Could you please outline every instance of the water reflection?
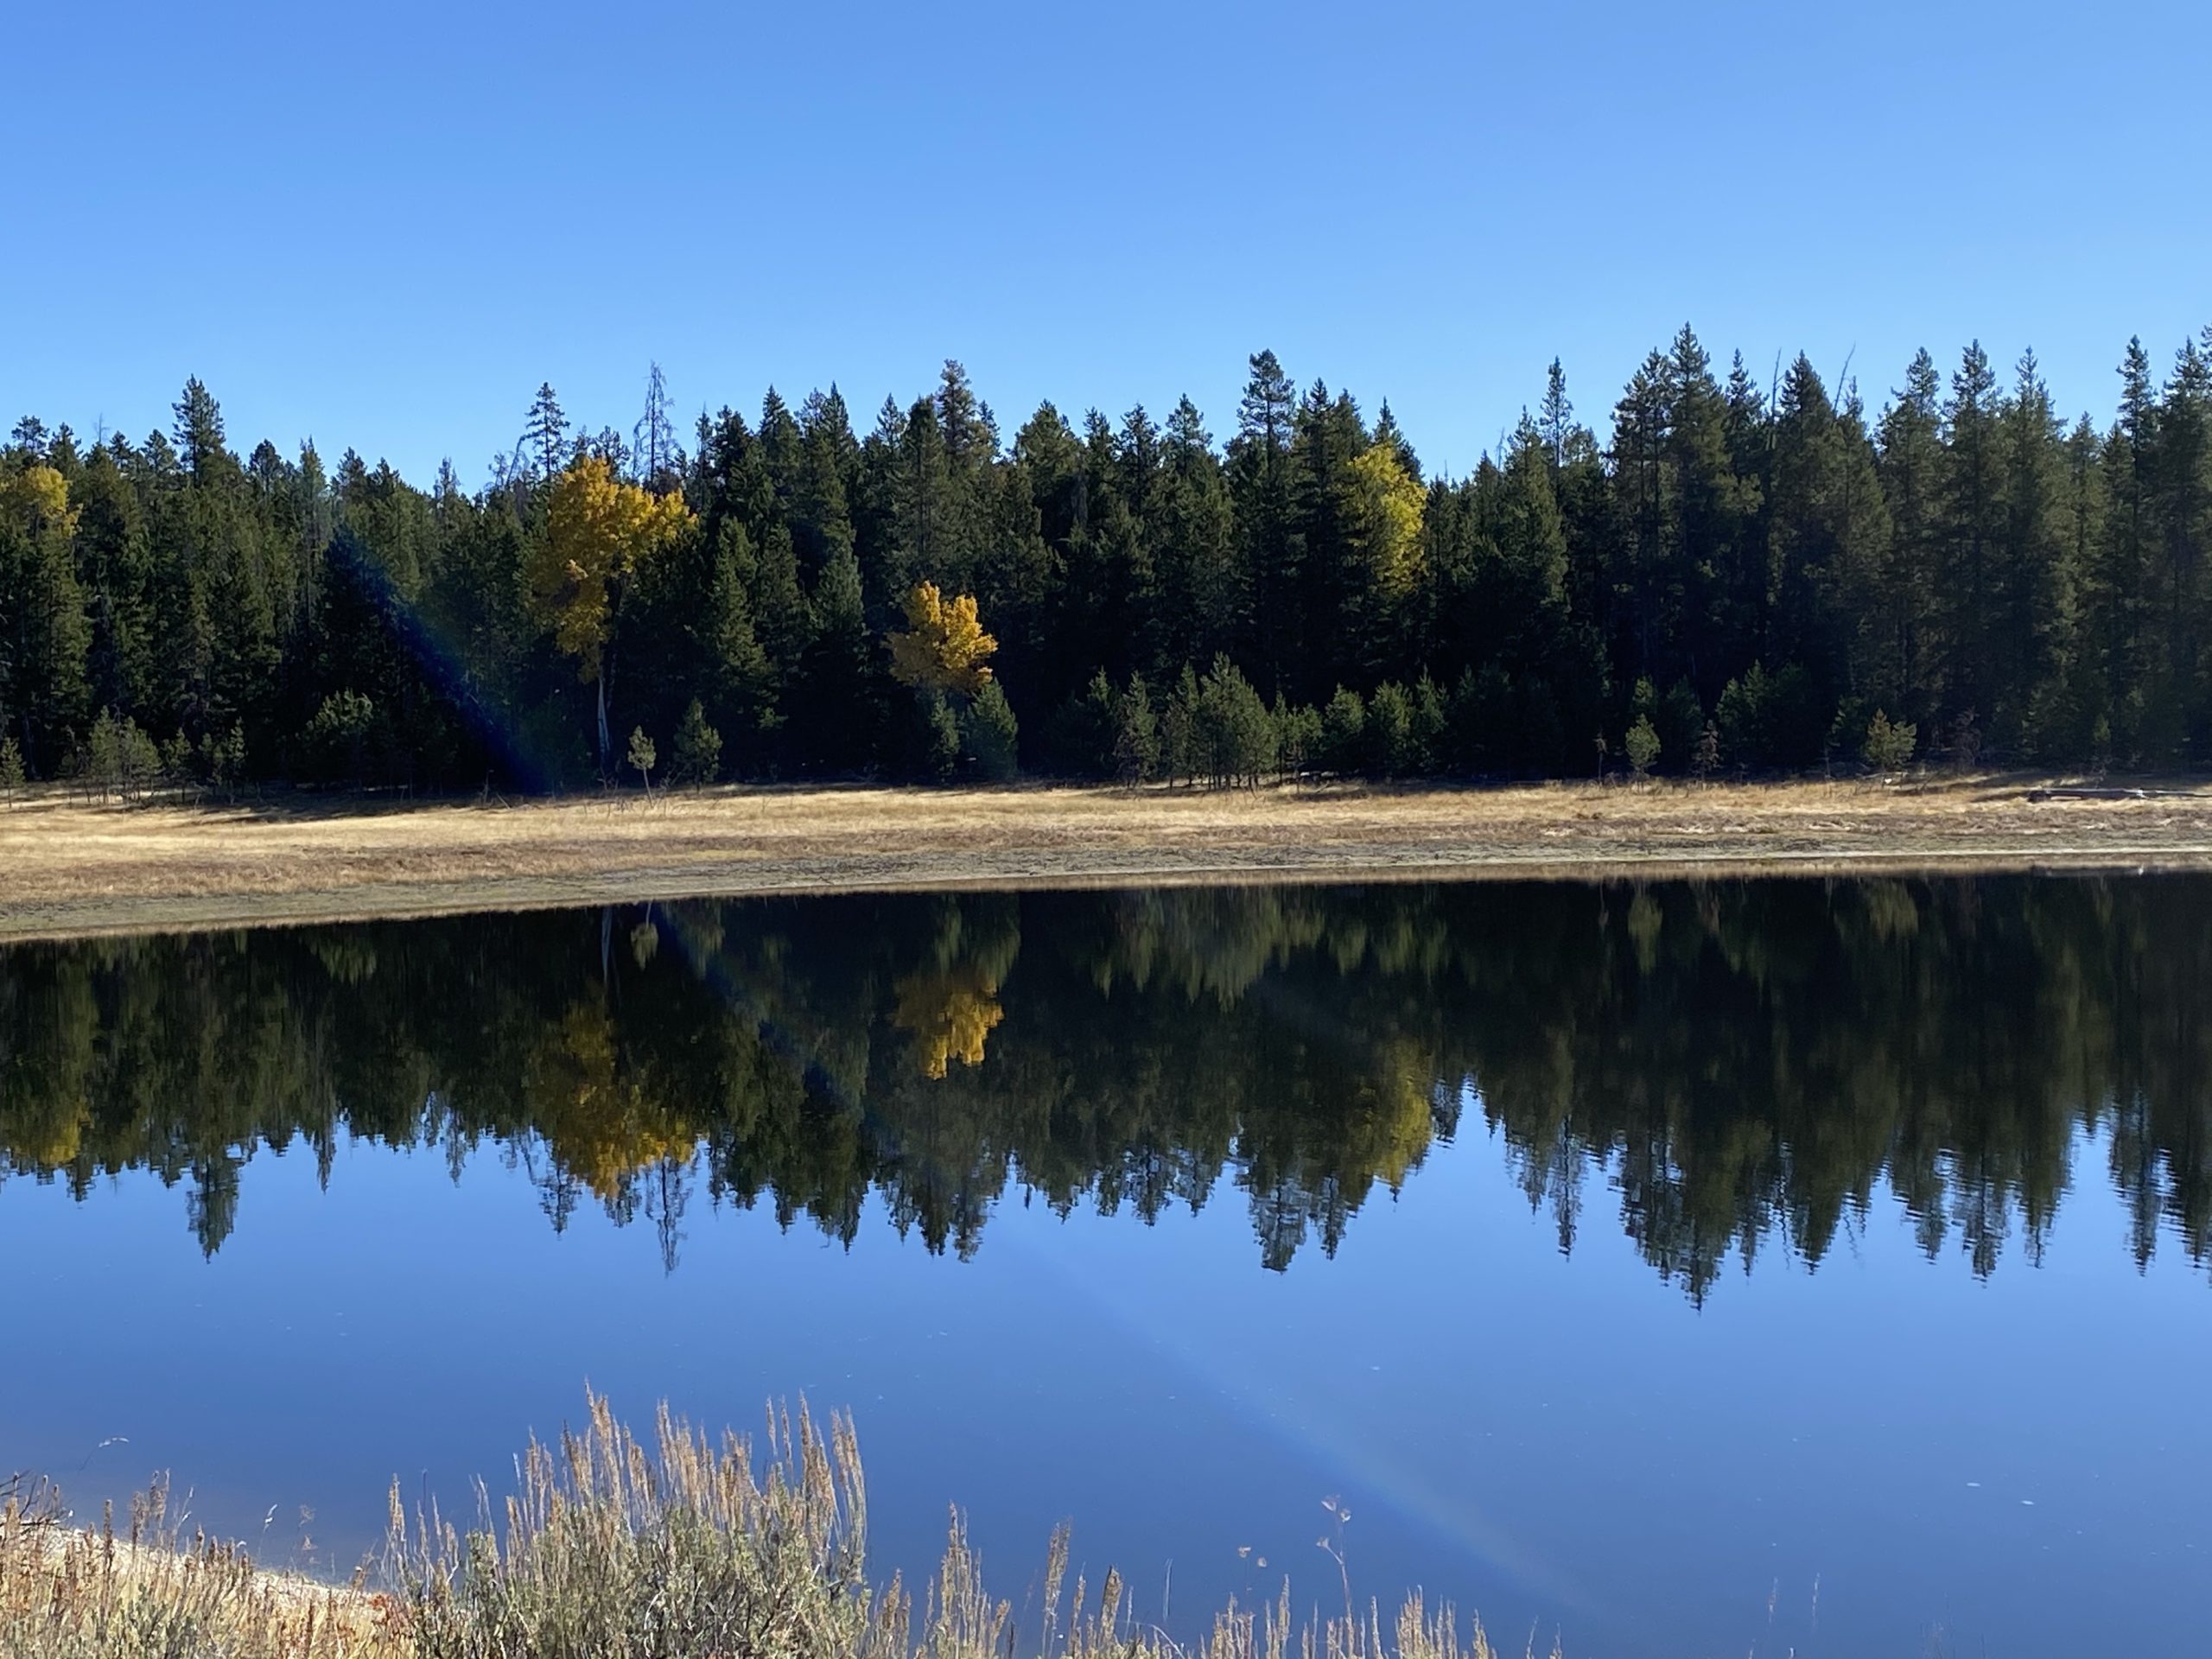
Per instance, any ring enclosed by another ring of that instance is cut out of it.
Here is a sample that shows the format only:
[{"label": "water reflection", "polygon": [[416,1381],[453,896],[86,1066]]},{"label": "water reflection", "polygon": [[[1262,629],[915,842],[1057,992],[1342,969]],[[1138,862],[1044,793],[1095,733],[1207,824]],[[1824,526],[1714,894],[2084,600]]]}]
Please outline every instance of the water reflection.
[{"label": "water reflection", "polygon": [[1433,1142],[1486,1122],[1570,1252],[1580,1230],[1615,1217],[1653,1267],[1701,1299],[1728,1267],[1781,1248],[1813,1264],[1897,1200],[1929,1255],[1956,1253],[1985,1275],[2009,1254],[2033,1261],[2069,1184],[2077,1129],[2101,1128],[2139,1262],[2170,1233],[2200,1266],[2212,1262],[2211,881],[2176,878],[1577,886],[1531,884],[749,900],[25,946],[0,950],[0,1173],[61,1181],[88,1198],[104,1173],[143,1168],[187,1189],[191,1230],[212,1254],[238,1224],[238,1169],[263,1145],[312,1144],[327,1180],[345,1140],[444,1150],[458,1173],[470,1149],[493,1141],[530,1172],[556,1228],[587,1203],[652,1228],[671,1268],[704,1205],[771,1205],[780,1221],[851,1240],[870,1191],[930,1249],[973,1254],[1007,1196],[1151,1218],[1166,1206],[1243,1202],[1268,1268],[1311,1246],[1334,1254],[1363,1205],[1414,1177]]}]

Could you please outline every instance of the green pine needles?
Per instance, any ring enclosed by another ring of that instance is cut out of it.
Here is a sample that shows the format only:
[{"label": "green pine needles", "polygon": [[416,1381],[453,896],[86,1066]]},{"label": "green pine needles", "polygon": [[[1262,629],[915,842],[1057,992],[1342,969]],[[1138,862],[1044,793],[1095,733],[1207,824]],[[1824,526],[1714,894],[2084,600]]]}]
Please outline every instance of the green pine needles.
[{"label": "green pine needles", "polygon": [[1463,472],[1426,463],[1388,406],[1292,377],[1262,351],[1218,437],[1192,403],[1071,423],[1050,404],[1006,431],[955,362],[923,397],[887,400],[863,427],[835,390],[711,416],[679,443],[666,378],[652,370],[639,418],[588,433],[544,385],[479,489],[264,442],[241,454],[207,386],[188,382],[168,430],[96,441],[26,416],[0,453],[0,724],[28,782],[69,779],[127,801],[174,781],[226,795],[260,786],[550,789],[653,779],[620,743],[633,729],[668,741],[671,781],[793,778],[1171,779],[1224,788],[1316,772],[1376,779],[1588,776],[1597,741],[1640,773],[1703,776],[1829,768],[1859,756],[1877,710],[1925,762],[2145,768],[2212,760],[2212,331],[2182,343],[2164,372],[2129,341],[2113,412],[2063,419],[2032,353],[2002,373],[1977,344],[1946,373],[1923,351],[1886,390],[1826,381],[1802,355],[1770,378],[1715,359],[1687,326],[1636,366],[1601,423],[1580,418],[1555,363],[1535,413]]}]

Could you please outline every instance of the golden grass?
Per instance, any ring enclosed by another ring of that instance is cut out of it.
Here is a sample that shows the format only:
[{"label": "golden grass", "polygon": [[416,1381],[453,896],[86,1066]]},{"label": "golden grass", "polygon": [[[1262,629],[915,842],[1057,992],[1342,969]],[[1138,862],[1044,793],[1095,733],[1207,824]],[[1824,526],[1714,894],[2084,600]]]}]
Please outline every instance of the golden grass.
[{"label": "golden grass", "polygon": [[90,1531],[69,1526],[52,1489],[41,1487],[0,1503],[0,1651],[12,1659],[397,1659],[412,1652],[397,1602],[362,1585],[334,1586],[258,1567],[241,1547],[179,1531],[168,1516],[167,1488],[158,1484],[135,1502],[127,1524],[119,1530],[111,1514]]},{"label": "golden grass", "polygon": [[[821,1427],[805,1412],[772,1412],[761,1455],[741,1436],[712,1440],[662,1410],[650,1440],[633,1435],[594,1397],[584,1428],[524,1455],[518,1493],[467,1534],[403,1509],[395,1488],[383,1589],[325,1586],[258,1569],[238,1549],[179,1540],[163,1526],[158,1491],[124,1535],[64,1531],[52,1506],[0,1504],[0,1651],[12,1659],[1496,1659],[1478,1624],[1464,1643],[1449,1607],[1431,1611],[1417,1592],[1387,1621],[1376,1605],[1357,1607],[1343,1577],[1343,1611],[1294,1620],[1287,1583],[1273,1605],[1224,1609],[1194,1643],[1179,1643],[1134,1615],[1117,1573],[1067,1589],[1071,1541],[1065,1529],[1051,1541],[1041,1600],[1022,1613],[990,1593],[957,1512],[938,1573],[916,1595],[897,1580],[877,1586],[866,1575],[866,1493],[853,1426],[841,1416]],[[1330,1555],[1343,1567],[1341,1526]]]},{"label": "golden grass", "polygon": [[2001,868],[2212,865],[2212,794],[2190,785],[2129,799],[2031,798],[2044,779],[2006,775],[1898,786],[1862,782],[1641,786],[1555,784],[1484,789],[1274,786],[1249,791],[1026,786],[991,790],[729,787],[681,794],[413,804],[289,793],[235,806],[92,804],[57,789],[0,805],[0,937],[547,906],[699,894],[985,885],[1082,885],[1253,879],[1373,879],[1411,875],[1649,874],[1869,868]]}]

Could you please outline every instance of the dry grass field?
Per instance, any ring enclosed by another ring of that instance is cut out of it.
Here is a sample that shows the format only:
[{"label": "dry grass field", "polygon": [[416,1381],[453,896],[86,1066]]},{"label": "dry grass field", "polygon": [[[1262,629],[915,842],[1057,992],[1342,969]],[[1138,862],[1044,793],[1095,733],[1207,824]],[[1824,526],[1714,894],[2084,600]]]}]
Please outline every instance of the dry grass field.
[{"label": "dry grass field", "polygon": [[2188,781],[2139,791],[2050,791],[2048,779],[2006,775],[1902,785],[1810,782],[1719,785],[1556,784],[1480,789],[1282,786],[1216,791],[1033,785],[990,790],[734,787],[644,798],[635,793],[524,802],[410,802],[289,793],[233,805],[93,804],[58,788],[0,804],[0,938],[740,893],[954,887],[1532,875],[1569,877],[1795,870],[2212,868],[2212,790]]}]

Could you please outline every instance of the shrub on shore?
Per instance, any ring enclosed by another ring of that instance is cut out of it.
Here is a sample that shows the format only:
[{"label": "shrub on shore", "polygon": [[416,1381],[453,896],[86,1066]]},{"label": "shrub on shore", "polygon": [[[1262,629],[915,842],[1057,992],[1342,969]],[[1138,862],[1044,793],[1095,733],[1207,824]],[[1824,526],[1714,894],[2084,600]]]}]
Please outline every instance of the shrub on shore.
[{"label": "shrub on shore", "polygon": [[712,1439],[662,1409],[648,1444],[593,1396],[586,1426],[550,1447],[534,1441],[521,1464],[519,1490],[496,1509],[480,1490],[478,1524],[464,1532],[432,1513],[408,1516],[395,1488],[381,1585],[330,1586],[256,1567],[240,1548],[179,1535],[160,1486],[135,1504],[128,1529],[74,1529],[50,1489],[0,1494],[0,1651],[13,1659],[733,1659],[759,1654],[799,1659],[1287,1659],[1293,1653],[1341,1659],[1492,1659],[1478,1624],[1463,1642],[1450,1609],[1432,1611],[1416,1593],[1392,1618],[1352,1605],[1347,1581],[1343,1614],[1300,1623],[1291,1617],[1287,1586],[1272,1606],[1224,1609],[1199,1641],[1180,1644],[1131,1615],[1118,1574],[1067,1590],[1068,1534],[1055,1535],[1047,1558],[1041,1609],[1022,1616],[988,1592],[957,1513],[937,1578],[916,1593],[896,1579],[879,1588],[866,1576],[866,1496],[850,1420],[817,1423],[805,1409],[772,1411],[763,1456],[742,1436]]}]

